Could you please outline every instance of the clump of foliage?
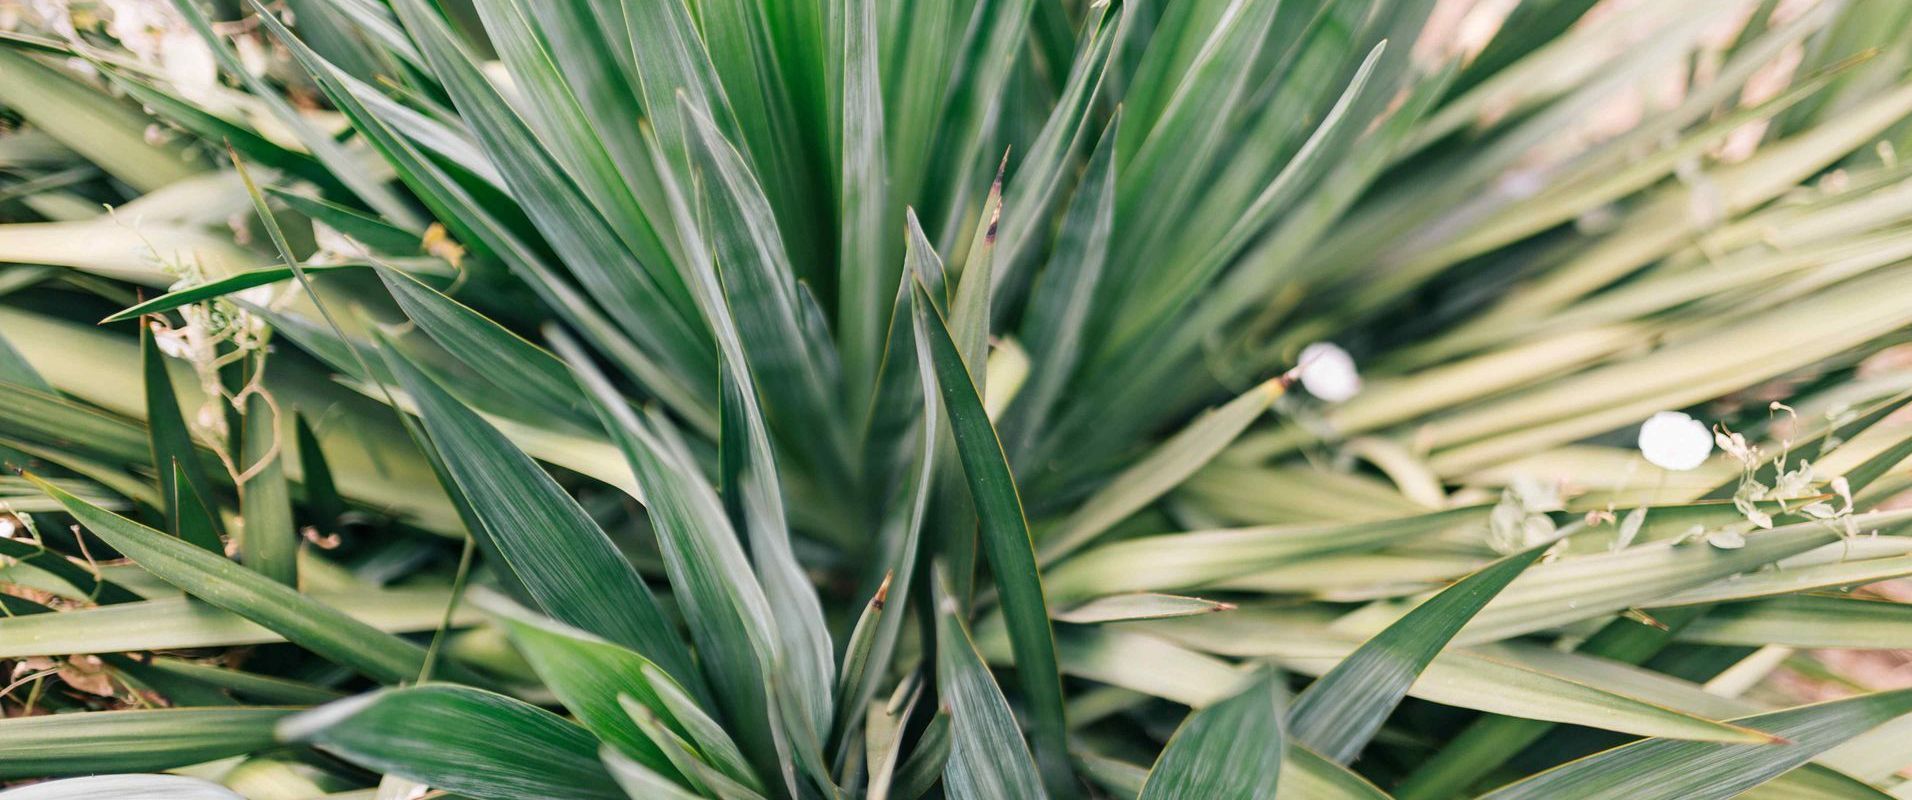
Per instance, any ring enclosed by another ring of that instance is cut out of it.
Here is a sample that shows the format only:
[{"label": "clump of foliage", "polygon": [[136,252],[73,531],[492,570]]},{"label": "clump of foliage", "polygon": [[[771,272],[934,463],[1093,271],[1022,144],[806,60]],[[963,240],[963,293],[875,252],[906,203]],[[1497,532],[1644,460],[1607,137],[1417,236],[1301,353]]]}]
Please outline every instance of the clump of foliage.
[{"label": "clump of foliage", "polygon": [[[1911,514],[1887,502],[1908,487],[1905,344],[1912,312],[1912,181],[1895,154],[1912,145],[1912,6],[1883,0],[1483,3],[1451,34],[1458,4],[1418,0],[177,0],[1,4],[0,302],[0,659],[13,666],[0,723],[0,779],[58,779],[0,793],[9,798],[1134,798],[1881,798],[1904,792],[1912,691],[1841,676],[1812,650],[1912,648],[1912,606],[1853,589],[1912,574]],[[1766,679],[1777,670],[1841,688],[1816,705]]]}]

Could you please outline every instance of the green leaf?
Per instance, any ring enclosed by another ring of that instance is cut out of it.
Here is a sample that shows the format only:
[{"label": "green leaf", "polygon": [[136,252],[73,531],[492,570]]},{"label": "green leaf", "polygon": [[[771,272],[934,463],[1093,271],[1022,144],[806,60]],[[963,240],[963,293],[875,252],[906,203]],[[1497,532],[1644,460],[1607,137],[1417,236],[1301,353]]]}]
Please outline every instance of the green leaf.
[{"label": "green leaf", "polygon": [[[486,545],[544,612],[559,620],[640,652],[681,680],[695,682],[690,657],[637,572],[596,523],[546,472],[493,428],[403,357],[387,348],[385,361],[414,402],[453,489],[467,500],[480,528],[470,532]],[[621,598],[621,602],[607,603],[604,598]]]},{"label": "green leaf", "polygon": [[866,769],[868,785],[865,797],[869,800],[886,800],[891,790],[904,745],[903,736],[907,730],[923,688],[919,682],[904,695],[900,686],[890,705],[872,703],[868,705],[863,726]]},{"label": "green leaf", "polygon": [[[993,277],[992,293],[998,293],[1020,277],[1016,274],[1045,224],[1072,168],[1073,155],[1088,130],[1116,41],[1121,31],[1121,15],[1127,12],[1127,6],[1112,12],[1108,5],[1093,5],[1086,9],[1081,28],[1080,42],[1062,90],[1034,142],[1012,174],[1003,203],[1012,213],[1001,225],[1000,268]],[[1038,2],[1038,9],[1053,7],[1052,3]]]},{"label": "green leaf", "polygon": [[[1452,795],[1471,785],[1555,727],[1549,723],[1507,716],[1485,716],[1473,722],[1394,787],[1401,800],[1424,800]],[[1703,613],[1703,609],[1692,607],[1656,610],[1654,618],[1664,629],[1623,617],[1612,620],[1578,646],[1576,653],[1597,657],[1618,664],[1640,664],[1662,650],[1675,632]]]},{"label": "green leaf", "polygon": [[560,360],[483,315],[406,274],[378,264],[377,273],[402,310],[421,330],[475,373],[485,378],[496,391],[565,422],[591,419],[580,399],[577,384]]},{"label": "green leaf", "polygon": [[79,598],[103,604],[121,604],[140,600],[139,595],[74,562],[58,551],[42,547],[31,542],[12,539],[0,539],[0,554],[16,562],[48,573],[66,584],[79,594]]},{"label": "green leaf", "polygon": [[1055,620],[1076,624],[1090,624],[1143,619],[1159,619],[1190,616],[1227,611],[1236,607],[1232,604],[1207,600],[1201,598],[1152,593],[1132,593],[1105,596],[1070,608],[1055,611],[1053,616]]},{"label": "green leaf", "polygon": [[[731,422],[720,433],[720,447],[744,457],[729,463],[740,479],[728,503],[740,510],[762,595],[768,602],[773,642],[756,648],[759,665],[771,679],[771,709],[783,729],[772,731],[780,754],[790,754],[818,785],[834,794],[820,748],[831,724],[834,657],[816,591],[792,552],[777,456],[770,440],[773,431],[796,443],[797,459],[810,466],[810,478],[834,499],[849,488],[848,444],[835,391],[840,379],[820,313],[795,278],[777,222],[756,178],[704,109],[679,92],[676,106],[691,134],[690,165],[695,168],[695,197],[686,199],[683,186],[668,181],[669,200],[686,248],[687,282],[718,343],[721,392]],[[748,595],[733,599],[734,610],[757,616]],[[706,522],[705,535],[723,530]],[[786,686],[775,686],[778,673],[785,675]],[[732,677],[747,679],[747,670],[739,669]]]},{"label": "green leaf", "polygon": [[842,419],[835,390],[841,379],[831,350],[828,332],[804,309],[793,267],[768,199],[740,153],[724,138],[713,121],[680,95],[678,105],[690,133],[692,165],[701,177],[695,186],[702,190],[685,200],[698,202],[701,241],[688,243],[692,288],[717,334],[726,359],[740,359],[750,367],[751,379],[738,384],[757,386],[765,421],[781,438],[804,443],[797,456],[820,472],[817,481],[847,481],[847,439],[836,420]]},{"label": "green leaf", "polygon": [[157,83],[150,83],[137,77],[134,69],[102,65],[102,73],[129,97],[137,101],[152,114],[209,143],[227,143],[251,159],[292,176],[312,181],[327,190],[342,193],[348,191],[340,180],[326,169],[325,165],[306,153],[285,147],[261,135],[253,128],[210,112],[205,108]]},{"label": "green leaf", "polygon": [[[938,570],[933,587],[937,630],[937,688],[941,703],[949,709],[949,756],[943,771],[944,789],[953,800],[1033,800],[1047,797],[1027,746],[1006,701],[980,657],[961,618],[961,611],[948,585],[948,578]],[[899,786],[909,783],[899,776]]]},{"label": "green leaf", "polygon": [[619,703],[620,695],[633,697],[666,719],[671,716],[650,686],[649,662],[637,653],[582,632],[537,618],[499,596],[486,596],[479,604],[494,612],[519,651],[562,705],[601,740],[616,747],[648,769],[680,783],[682,779],[658,745],[642,734]]},{"label": "green leaf", "polygon": [[[251,645],[286,641],[286,636],[236,613],[185,596],[143,600],[127,593],[125,599],[111,604],[62,612],[56,615],[40,614],[0,619],[0,658],[139,651],[163,651]],[[337,611],[376,630],[397,633],[428,632],[440,626],[451,598],[445,588],[317,592],[308,596],[310,603]],[[479,621],[476,613],[461,605],[451,618],[452,627],[467,627]],[[107,583],[120,594],[127,591]]]},{"label": "green leaf", "polygon": [[150,191],[193,175],[204,168],[204,162],[178,146],[154,146],[145,140],[144,133],[149,122],[137,109],[83,84],[72,76],[11,49],[0,49],[0,102],[116,178],[141,191]]},{"label": "green leaf", "polygon": [[599,744],[588,732],[552,713],[516,699],[468,687],[433,684],[411,688],[386,690],[341,701],[289,718],[280,724],[278,735],[283,740],[310,744],[378,772],[392,774],[479,800],[624,800],[624,795],[598,758]]},{"label": "green leaf", "polygon": [[1912,689],[1877,693],[1742,718],[1734,722],[1784,738],[1785,745],[1739,745],[1650,739],[1629,744],[1575,761],[1486,794],[1482,800],[1627,798],[1631,800],[1725,800],[1770,780],[1849,739],[1912,710]]},{"label": "green leaf", "polygon": [[207,708],[65,713],[0,719],[0,778],[25,778],[121,771],[131,772],[170,769],[273,747],[273,727],[292,712],[284,709],[258,708]]},{"label": "green leaf", "polygon": [[[593,301],[547,264],[541,250],[526,239],[513,209],[495,208],[486,192],[465,184],[427,151],[429,142],[411,140],[401,129],[402,113],[415,113],[346,76],[298,40],[275,15],[253,0],[258,19],[287,48],[335,106],[351,119],[356,129],[375,145],[422,201],[456,234],[456,238],[500,259],[514,275],[525,281],[552,310],[571,323],[678,412],[699,423],[708,419],[698,392],[625,338],[625,333]],[[468,153],[448,161],[469,168],[490,167],[482,154]]]},{"label": "green leaf", "polygon": [[[645,665],[641,670],[664,710],[664,715],[684,731],[689,743],[694,746],[701,757],[700,763],[708,763],[728,780],[753,791],[761,791],[762,781],[753,771],[743,754],[728,732],[673,681],[655,666]],[[622,696],[619,702],[628,713],[634,700],[628,696]]]},{"label": "green leaf", "polygon": [[1745,800],[1889,800],[1892,796],[1879,788],[1833,769],[1814,763],[1808,763],[1773,779],[1740,795]]},{"label": "green leaf", "polygon": [[[422,253],[425,249],[421,235],[396,226],[385,220],[374,217],[352,208],[317,197],[311,197],[281,187],[267,186],[264,191],[294,211],[318,223],[322,223],[348,236],[375,251],[392,256],[410,256]],[[311,271],[320,265],[311,265],[304,268]]]},{"label": "green leaf", "polygon": [[241,515],[240,558],[251,569],[282,584],[296,588],[298,584],[297,559],[301,538],[294,525],[289,492],[283,468],[285,449],[281,444],[282,427],[279,423],[279,408],[261,389],[246,397],[242,451]]},{"label": "green leaf", "polygon": [[626,696],[620,702],[632,721],[647,737],[658,743],[663,753],[686,778],[687,782],[703,793],[728,800],[763,800],[762,794],[712,767],[701,758],[695,747],[665,725],[651,709]]},{"label": "green leaf", "polygon": [[1032,358],[1031,376],[1011,406],[1004,423],[1013,451],[1019,458],[1045,429],[1054,410],[1086,350],[1084,336],[1107,260],[1113,232],[1116,179],[1114,156],[1122,112],[1119,108],[1109,121],[1084,170],[1084,174],[1063,217],[1049,263],[1035,281],[1022,322],[1021,337]]},{"label": "green leaf", "polygon": [[[980,539],[994,572],[1016,659],[1018,676],[1034,722],[1036,751],[1044,762],[1046,775],[1067,768],[1067,755],[1061,687],[1054,640],[1035,555],[1021,501],[1003,451],[962,356],[921,281],[916,282],[914,310],[918,338],[928,343],[927,353],[949,416],[951,428],[981,528]],[[1044,783],[1056,787],[1055,778]]]},{"label": "green leaf", "polygon": [[304,414],[296,414],[294,418],[295,437],[300,467],[300,482],[304,491],[304,503],[312,515],[312,523],[323,533],[336,532],[346,509],[345,502],[338,492],[331,470],[315,433]]},{"label": "green leaf", "polygon": [[[957,221],[970,212],[970,195],[981,182],[977,175],[999,156],[990,149],[1011,93],[1005,90],[1024,45],[1033,3],[1028,0],[997,0],[976,8],[967,36],[960,37],[962,62],[970,68],[952,72],[945,114],[936,128],[923,140],[903,140],[920,149],[928,138],[935,138],[935,146],[928,154],[929,164],[942,172],[931,184],[932,196],[949,199],[937,209],[942,220],[939,244],[949,251],[960,226]],[[959,8],[957,24],[961,25]]]},{"label": "green leaf", "polygon": [[[487,0],[474,3],[492,46],[507,67],[518,90],[515,98],[546,149],[640,260],[661,266],[673,264],[677,257],[671,237],[670,222],[642,137],[609,135],[642,116],[631,60],[638,57],[626,36],[623,4],[537,3],[520,0]],[[667,269],[661,271],[673,294],[684,301],[681,284]]]},{"label": "green leaf", "polygon": [[[1265,609],[1245,608],[1228,613],[1161,621],[1076,629],[1064,652],[1064,667],[1074,673],[1188,704],[1206,704],[1232,684],[1228,664],[1168,643],[1172,640],[1208,653],[1245,658],[1270,658],[1285,667],[1307,674],[1325,675],[1359,647],[1360,642],[1339,638],[1333,630],[1284,618]],[[1538,665],[1511,661],[1490,652],[1451,648],[1437,656],[1410,687],[1408,695],[1434,702],[1510,716],[1575,724],[1648,736],[1713,741],[1766,742],[1763,734],[1674,709],[1629,693],[1642,688],[1631,684],[1608,688],[1612,675],[1593,680],[1582,674],[1563,674]]]},{"label": "green leaf", "polygon": [[[1630,548],[1619,552],[1570,558],[1535,566],[1484,608],[1457,638],[1463,645],[1500,639],[1650,604],[1656,599],[1770,564],[1841,540],[1841,534],[1816,521],[1785,525],[1746,536],[1746,547],[1725,551],[1702,543],[1678,545],[1668,542]],[[1901,511],[1861,513],[1853,517],[1860,530],[1893,531],[1912,521],[1912,513]]]},{"label": "green leaf", "polygon": [[[157,656],[141,666],[147,675],[162,675],[211,687],[256,702],[275,705],[316,705],[344,698],[343,692],[295,680],[229,669],[178,658]],[[115,667],[125,670],[124,664]]]},{"label": "green leaf", "polygon": [[[290,267],[274,266],[243,271],[167,293],[117,312],[101,320],[101,324],[111,323],[172,310],[191,304],[229,295],[260,286],[266,286],[293,279],[295,275]],[[302,265],[301,269],[310,275],[341,270],[366,268],[366,264],[323,264]]]},{"label": "green leaf", "polygon": [[1047,576],[1046,586],[1057,601],[1077,601],[1113,593],[1190,589],[1316,556],[1375,550],[1394,543],[1432,536],[1444,531],[1477,530],[1486,517],[1488,507],[1471,506],[1399,518],[1357,523],[1309,523],[1198,531],[1141,537],[1106,544],[1059,563]]},{"label": "green leaf", "polygon": [[171,528],[175,534],[211,552],[224,552],[220,521],[212,505],[213,489],[189,430],[186,426],[168,372],[165,358],[154,344],[152,331],[141,326],[141,360],[145,386],[146,406],[154,469],[160,477],[160,489]]},{"label": "green leaf", "polygon": [[1903,649],[1912,643],[1912,604],[1851,596],[1806,594],[1721,604],[1677,633],[1682,641],[1717,644],[1762,646],[1769,644],[1814,648]]},{"label": "green leaf", "polygon": [[[942,435],[942,402],[934,388],[936,380],[924,338],[916,334],[913,317],[908,335],[892,329],[888,347],[898,350],[908,349],[914,354],[906,360],[901,353],[886,352],[885,371],[915,365],[915,396],[921,400],[919,431],[921,438],[920,455],[906,479],[907,492],[899,498],[886,524],[883,552],[894,553],[877,592],[877,602],[885,598],[885,590],[893,591],[896,597],[909,599],[919,567],[919,553],[936,480],[937,444]],[[906,615],[894,612],[880,615],[870,626],[867,654],[854,672],[847,651],[843,668],[844,680],[837,692],[838,711],[834,734],[839,745],[838,758],[845,752],[856,722],[854,715],[876,696],[879,679],[889,672]],[[912,265],[899,280],[893,327],[903,325],[909,288],[913,283],[917,265]],[[909,221],[911,253],[919,255],[928,246],[912,214]],[[864,626],[860,622],[851,639],[855,644]],[[873,600],[873,613],[882,608]]]},{"label": "green leaf", "polygon": [[886,616],[893,616],[895,612],[886,613],[894,573],[886,573],[882,582],[859,616],[846,641],[843,658],[838,674],[834,696],[840,698],[832,728],[834,735],[840,738],[847,736],[850,731],[852,716],[869,704],[867,699],[861,703],[853,703],[848,699],[867,690],[873,696],[876,684],[881,675],[872,674],[870,661],[877,642],[879,631]]},{"label": "green leaf", "polygon": [[1298,696],[1288,722],[1293,737],[1335,763],[1348,763],[1365,747],[1428,664],[1442,651],[1467,622],[1549,548],[1551,543],[1530,548],[1489,565],[1424,602],[1364,644]]},{"label": "green leaf", "polygon": [[778,663],[778,643],[771,608],[720,500],[663,417],[641,420],[576,345],[560,335],[552,340],[595,403],[603,425],[625,455],[642,490],[668,573],[718,704],[754,765],[764,774],[777,774],[780,757],[774,716],[778,711],[769,678]]},{"label": "green leaf", "polygon": [[7,800],[96,800],[119,797],[129,798],[136,797],[148,800],[243,800],[241,796],[223,786],[196,778],[159,774],[128,774],[124,775],[102,775],[51,781],[20,787],[0,793]]},{"label": "green leaf", "polygon": [[424,663],[423,647],[383,632],[223,557],[103,510],[29,474],[28,478],[61,504],[85,528],[148,571],[200,599],[251,620],[336,663],[352,667],[382,682],[394,683],[415,679]]},{"label": "green leaf", "polygon": [[1303,745],[1289,741],[1282,766],[1284,780],[1278,788],[1277,800],[1389,800],[1389,796],[1356,773],[1317,754]]},{"label": "green leaf", "polygon": [[475,59],[436,10],[421,0],[401,0],[392,5],[480,144],[499,170],[523,212],[561,258],[565,266],[619,326],[622,332],[683,370],[680,379],[707,362],[707,344],[676,272],[657,259],[641,259],[630,250],[606,216],[565,174],[520,115],[478,67]]},{"label": "green leaf", "polygon": [[1191,713],[1168,741],[1142,787],[1139,800],[1193,800],[1225,797],[1246,800],[1274,800],[1283,769],[1285,742],[1282,719],[1285,690],[1276,671],[1267,670],[1232,697]]},{"label": "green leaf", "polygon": [[1907,436],[1848,471],[1844,477],[1848,480],[1851,491],[1856,494],[1890,472],[1893,468],[1912,456],[1912,436]]},{"label": "green leaf", "polygon": [[1126,469],[1083,502],[1081,508],[1043,536],[1040,551],[1042,562],[1048,563],[1069,554],[1181,484],[1222,451],[1266,411],[1294,380],[1284,375],[1259,384],[1223,406],[1200,417]]},{"label": "green leaf", "polygon": [[4,337],[0,337],[0,382],[16,384],[37,391],[51,395],[57,394],[55,389]]},{"label": "green leaf", "polygon": [[881,364],[889,313],[886,291],[899,272],[893,265],[894,229],[884,153],[884,102],[880,72],[877,3],[873,0],[851,0],[842,14],[841,53],[840,145],[838,187],[840,227],[840,278],[837,333],[850,409],[867,407]]},{"label": "green leaf", "polygon": [[[240,80],[279,123],[283,125],[335,176],[370,207],[405,227],[423,227],[417,212],[386,185],[360,166],[357,160],[326,133],[313,124],[279,92],[274,90],[264,77],[249,70],[235,51],[215,29],[195,0],[174,0],[173,5],[204,41],[224,72]],[[271,12],[255,7],[262,16],[270,16]],[[275,16],[270,23],[279,23]]]},{"label": "green leaf", "polygon": [[613,745],[605,745],[600,751],[600,759],[618,784],[632,800],[699,800],[700,795],[685,790],[677,783],[625,755]]}]

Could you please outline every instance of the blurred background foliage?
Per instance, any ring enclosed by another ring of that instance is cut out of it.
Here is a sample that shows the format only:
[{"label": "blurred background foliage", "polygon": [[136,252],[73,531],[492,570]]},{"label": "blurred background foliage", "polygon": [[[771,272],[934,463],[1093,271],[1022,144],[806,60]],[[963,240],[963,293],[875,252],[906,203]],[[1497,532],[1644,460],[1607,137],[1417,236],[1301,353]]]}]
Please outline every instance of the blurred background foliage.
[{"label": "blurred background foliage", "polygon": [[[1901,535],[1912,448],[1912,181],[1912,5],[1892,0],[891,0],[285,0],[277,3],[0,0],[0,629],[1,777],[176,771],[257,800],[443,792],[469,797],[1456,797],[1908,797],[1912,539]],[[1686,413],[1718,443],[1696,468],[1670,470],[1643,457],[1640,423],[1666,410]],[[128,777],[53,798],[225,789]]]}]

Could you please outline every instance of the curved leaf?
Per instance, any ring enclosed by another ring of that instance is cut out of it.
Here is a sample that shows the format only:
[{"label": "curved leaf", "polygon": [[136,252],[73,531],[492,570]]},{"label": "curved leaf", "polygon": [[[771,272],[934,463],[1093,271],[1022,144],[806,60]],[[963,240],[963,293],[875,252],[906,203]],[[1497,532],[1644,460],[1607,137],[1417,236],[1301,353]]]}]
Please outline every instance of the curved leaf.
[{"label": "curved leaf", "polygon": [[[949,752],[943,771],[944,788],[954,800],[1035,800],[1048,797],[1038,776],[1034,761],[1005,699],[970,639],[946,576],[938,568],[933,585],[937,639],[937,689],[943,705],[949,709]],[[906,764],[902,775],[912,772]],[[909,781],[899,778],[899,784],[908,785]]]},{"label": "curved leaf", "polygon": [[1020,680],[1034,723],[1036,750],[1045,763],[1045,774],[1067,767],[1064,715],[1056,648],[1030,534],[1019,494],[1003,451],[962,356],[920,280],[914,289],[917,335],[929,344],[927,349],[948,414],[957,449],[981,526],[980,538],[995,575]]},{"label": "curved leaf", "polygon": [[125,774],[121,775],[101,775],[45,782],[0,792],[0,800],[101,800],[105,798],[140,798],[144,800],[243,800],[240,795],[218,784],[190,777],[159,774]]},{"label": "curved leaf", "polygon": [[1551,544],[1532,547],[1489,565],[1424,602],[1369,640],[1306,689],[1296,700],[1289,722],[1292,736],[1334,762],[1345,764],[1361,751],[1428,665],[1474,615],[1546,551]]},{"label": "curved leaf", "polygon": [[[481,529],[470,533],[488,546],[542,609],[556,619],[639,651],[681,680],[696,681],[687,650],[661,612],[648,586],[600,527],[547,473],[488,423],[451,396],[420,369],[387,348],[386,362],[415,403],[450,484],[446,488],[464,495]],[[604,598],[621,598],[621,602],[607,603]]]},{"label": "curved leaf", "polygon": [[393,683],[416,679],[425,661],[423,647],[381,631],[218,555],[101,509],[31,475],[30,479],[57,501],[87,529],[150,572],[202,600],[249,619],[326,658],[361,671],[382,682]]},{"label": "curved leaf", "polygon": [[468,687],[435,684],[383,691],[341,701],[283,720],[277,733],[284,740],[311,744],[375,771],[392,774],[479,800],[624,800],[624,795],[598,758],[599,743],[588,732],[554,714],[516,699]]},{"label": "curved leaf", "polygon": [[1286,739],[1282,718],[1284,689],[1275,671],[1266,670],[1234,696],[1191,713],[1167,743],[1143,785],[1139,800],[1199,800],[1225,797],[1246,800],[1274,800],[1282,769]]},{"label": "curved leaf", "polygon": [[1483,795],[1481,800],[1593,800],[1603,798],[1634,800],[1725,800],[1772,779],[1836,745],[1912,710],[1912,689],[1872,694],[1743,718],[1734,722],[1784,738],[1784,745],[1741,745],[1648,739],[1584,758]]}]

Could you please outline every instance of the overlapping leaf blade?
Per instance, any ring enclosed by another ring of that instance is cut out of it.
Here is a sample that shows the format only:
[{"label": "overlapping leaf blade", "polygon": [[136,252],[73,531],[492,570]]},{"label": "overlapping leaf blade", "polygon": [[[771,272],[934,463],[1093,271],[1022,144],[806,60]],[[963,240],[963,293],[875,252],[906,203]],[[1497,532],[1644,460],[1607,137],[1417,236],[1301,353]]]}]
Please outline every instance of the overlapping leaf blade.
[{"label": "overlapping leaf blade", "polygon": [[[1018,667],[1017,672],[1034,721],[1036,749],[1047,765],[1045,775],[1066,765],[1062,700],[1054,639],[1029,530],[1020,499],[1003,450],[970,377],[969,368],[920,281],[914,291],[917,334],[927,345],[927,354],[948,412],[957,450],[981,527],[980,539],[996,577]],[[1054,788],[1054,779],[1045,782]]]},{"label": "overlapping leaf blade", "polygon": [[[546,613],[558,620],[635,649],[683,680],[696,685],[688,652],[662,614],[648,587],[603,531],[551,477],[475,413],[464,406],[400,355],[387,355],[385,362],[413,400],[453,489],[466,500],[480,529],[469,532],[496,553],[510,572]],[[603,602],[606,597],[621,598],[617,604]]]},{"label": "overlapping leaf blade", "polygon": [[340,701],[279,722],[278,736],[287,741],[308,743],[375,770],[397,774],[420,783],[481,800],[517,800],[521,798],[600,798],[622,800],[624,796],[599,760],[597,741],[585,730],[552,713],[510,697],[461,686],[431,684],[390,690]]},{"label": "overlapping leaf blade", "polygon": [[1733,797],[1806,762],[1821,752],[1881,724],[1912,711],[1912,691],[1902,690],[1876,693],[1744,718],[1735,721],[1786,739],[1786,745],[1744,745],[1646,740],[1597,754],[1488,793],[1482,800],[1517,800],[1521,798],[1638,798],[1696,800]]}]

